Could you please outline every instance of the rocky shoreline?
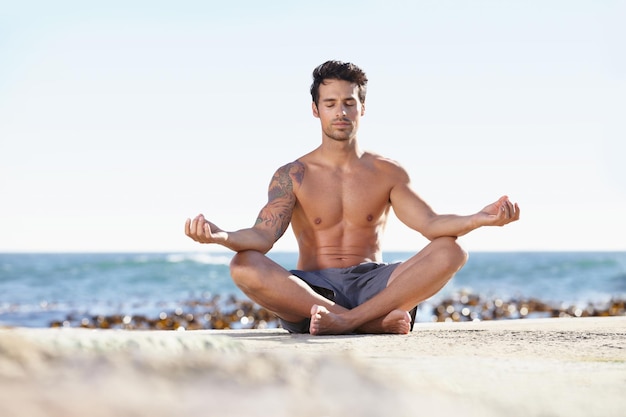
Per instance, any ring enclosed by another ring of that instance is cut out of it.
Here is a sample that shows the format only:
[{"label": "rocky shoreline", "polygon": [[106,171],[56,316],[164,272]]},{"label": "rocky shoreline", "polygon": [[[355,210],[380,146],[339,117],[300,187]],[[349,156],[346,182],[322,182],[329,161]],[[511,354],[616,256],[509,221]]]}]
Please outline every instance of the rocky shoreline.
[{"label": "rocky shoreline", "polygon": [[[224,299],[218,295],[208,299],[186,301],[178,308],[173,311],[162,311],[156,316],[120,314],[83,316],[71,314],[63,320],[50,322],[50,328],[73,327],[99,329],[152,330],[261,329],[276,328],[280,326],[274,315],[267,310],[248,300],[230,296]],[[430,317],[431,322],[455,322],[537,318],[603,317],[616,316],[626,316],[626,300],[616,299],[601,305],[589,303],[586,307],[564,304],[556,305],[533,298],[504,299],[496,297],[489,298],[470,293],[462,292],[445,299],[435,305],[426,304],[420,305],[420,317]]]}]

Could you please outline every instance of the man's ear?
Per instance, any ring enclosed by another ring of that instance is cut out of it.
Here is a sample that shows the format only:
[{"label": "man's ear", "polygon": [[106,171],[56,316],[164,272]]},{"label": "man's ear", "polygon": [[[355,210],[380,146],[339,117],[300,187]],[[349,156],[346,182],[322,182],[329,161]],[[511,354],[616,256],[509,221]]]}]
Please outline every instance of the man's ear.
[{"label": "man's ear", "polygon": [[362,117],[365,113],[365,103],[362,103],[361,108],[361,115]]},{"label": "man's ear", "polygon": [[319,114],[317,106],[315,102],[312,102],[312,112],[314,116],[314,117],[319,118]]}]

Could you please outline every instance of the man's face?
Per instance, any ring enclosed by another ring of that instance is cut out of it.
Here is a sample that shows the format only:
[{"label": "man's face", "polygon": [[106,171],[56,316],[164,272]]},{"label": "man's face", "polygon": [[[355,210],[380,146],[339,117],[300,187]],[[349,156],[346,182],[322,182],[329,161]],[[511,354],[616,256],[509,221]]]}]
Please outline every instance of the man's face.
[{"label": "man's face", "polygon": [[360,117],[364,114],[365,108],[358,98],[358,85],[342,80],[329,79],[319,86],[319,103],[317,106],[313,103],[313,112],[314,116],[320,119],[324,136],[337,141],[345,141],[355,138],[358,129]]}]

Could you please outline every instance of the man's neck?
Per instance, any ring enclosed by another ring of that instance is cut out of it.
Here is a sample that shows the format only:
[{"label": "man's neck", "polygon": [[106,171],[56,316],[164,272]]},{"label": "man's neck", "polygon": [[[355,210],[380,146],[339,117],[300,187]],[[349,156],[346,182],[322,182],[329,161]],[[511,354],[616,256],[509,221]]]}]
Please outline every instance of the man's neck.
[{"label": "man's neck", "polygon": [[356,138],[344,141],[339,141],[329,138],[325,138],[319,148],[321,156],[323,157],[325,161],[337,166],[344,165],[360,158],[363,154],[358,145]]}]

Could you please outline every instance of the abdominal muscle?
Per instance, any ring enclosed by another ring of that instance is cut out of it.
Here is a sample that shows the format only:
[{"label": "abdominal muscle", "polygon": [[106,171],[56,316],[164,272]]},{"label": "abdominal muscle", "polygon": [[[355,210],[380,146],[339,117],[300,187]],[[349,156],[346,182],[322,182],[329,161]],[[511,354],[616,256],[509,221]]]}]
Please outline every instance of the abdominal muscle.
[{"label": "abdominal muscle", "polygon": [[347,237],[345,232],[341,233],[326,231],[317,231],[307,238],[300,235],[298,240],[299,246],[299,252],[298,269],[310,271],[331,268],[344,268],[357,265],[364,262],[382,262],[382,255],[379,242],[372,228],[353,230]]}]

